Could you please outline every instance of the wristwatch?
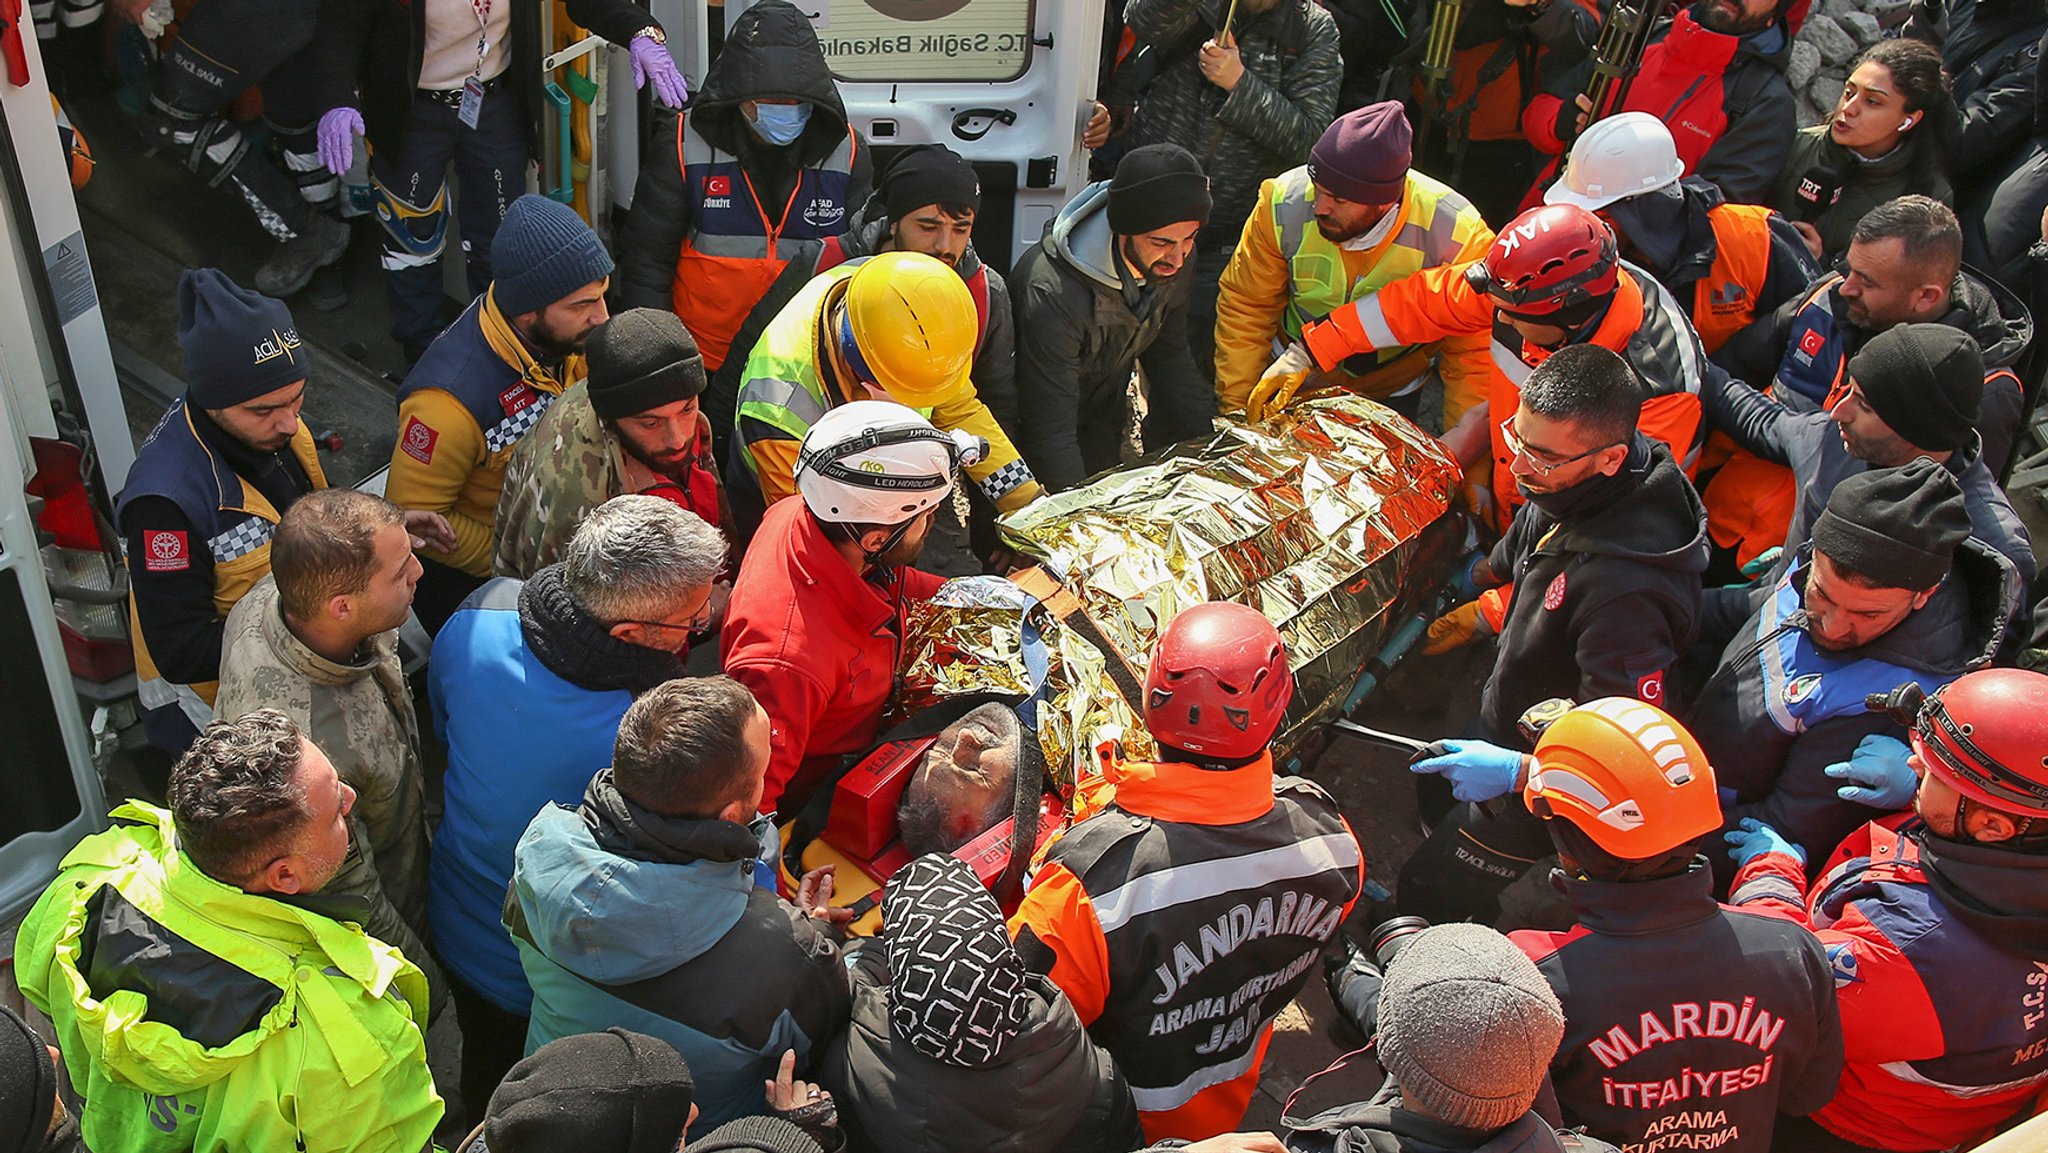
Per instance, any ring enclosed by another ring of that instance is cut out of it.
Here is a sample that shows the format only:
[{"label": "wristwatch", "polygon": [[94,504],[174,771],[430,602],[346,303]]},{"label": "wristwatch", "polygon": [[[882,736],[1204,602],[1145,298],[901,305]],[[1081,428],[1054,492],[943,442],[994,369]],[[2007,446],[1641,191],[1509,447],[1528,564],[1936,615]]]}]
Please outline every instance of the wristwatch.
[{"label": "wristwatch", "polygon": [[646,38],[657,44],[666,46],[666,38],[664,30],[658,25],[649,25],[636,32],[631,39]]}]

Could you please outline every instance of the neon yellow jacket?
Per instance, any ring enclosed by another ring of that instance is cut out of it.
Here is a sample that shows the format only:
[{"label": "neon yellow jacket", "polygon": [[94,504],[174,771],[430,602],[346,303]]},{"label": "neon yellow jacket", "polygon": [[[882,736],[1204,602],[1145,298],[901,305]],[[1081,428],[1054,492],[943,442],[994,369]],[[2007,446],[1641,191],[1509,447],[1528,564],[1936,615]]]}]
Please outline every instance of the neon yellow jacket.
[{"label": "neon yellow jacket", "polygon": [[[731,450],[743,468],[726,470],[736,501],[758,500],[761,510],[795,492],[794,468],[803,435],[829,409],[860,394],[840,382],[824,379],[832,371],[827,352],[818,345],[821,320],[844,293],[846,283],[864,261],[852,259],[814,277],[765,328],[747,362],[737,401],[737,437]],[[1001,512],[1014,511],[1044,494],[1007,435],[970,385],[961,395],[936,408],[920,409],[938,429],[962,429],[989,442],[989,454],[965,470]]]},{"label": "neon yellow jacket", "polygon": [[24,921],[16,943],[16,977],[27,1000],[52,1019],[71,1079],[87,1099],[80,1126],[87,1145],[98,1153],[171,1153],[185,1150],[332,1153],[420,1153],[444,1111],[428,1074],[421,1028],[428,1010],[425,978],[396,950],[343,923],[282,900],[245,893],[207,877],[180,852],[169,812],[131,801],[113,811],[114,829],[82,840]]}]

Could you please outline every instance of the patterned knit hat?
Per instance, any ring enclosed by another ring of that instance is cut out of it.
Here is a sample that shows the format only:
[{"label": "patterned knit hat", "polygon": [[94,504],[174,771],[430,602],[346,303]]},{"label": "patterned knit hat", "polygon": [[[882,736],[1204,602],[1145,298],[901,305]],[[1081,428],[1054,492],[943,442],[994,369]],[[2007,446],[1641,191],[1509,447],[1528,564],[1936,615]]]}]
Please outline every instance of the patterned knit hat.
[{"label": "patterned knit hat", "polygon": [[883,906],[887,963],[891,976],[889,1000],[892,1031],[919,1052],[945,1064],[971,1068],[999,1063],[1006,1046],[1018,1036],[1032,1006],[1024,967],[1008,936],[1000,909],[967,864],[949,855],[928,854],[911,862],[890,879]]}]

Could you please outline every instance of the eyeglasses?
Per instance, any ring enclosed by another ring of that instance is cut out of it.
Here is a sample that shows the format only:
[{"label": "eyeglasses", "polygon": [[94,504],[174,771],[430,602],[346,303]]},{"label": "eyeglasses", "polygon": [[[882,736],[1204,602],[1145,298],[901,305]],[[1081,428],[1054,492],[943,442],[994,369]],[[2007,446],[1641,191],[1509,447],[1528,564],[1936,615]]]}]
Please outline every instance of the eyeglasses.
[{"label": "eyeglasses", "polygon": [[1613,447],[1619,442],[1601,445],[1571,456],[1553,460],[1539,455],[1528,447],[1514,431],[1512,415],[1498,424],[1505,444],[1513,455],[1527,461],[1532,472],[1539,476],[1548,476],[1556,470]]},{"label": "eyeglasses", "polygon": [[613,622],[617,624],[633,624],[648,628],[682,630],[693,633],[703,631],[711,623],[712,611],[709,598],[705,602],[687,622],[675,622],[626,619]]}]

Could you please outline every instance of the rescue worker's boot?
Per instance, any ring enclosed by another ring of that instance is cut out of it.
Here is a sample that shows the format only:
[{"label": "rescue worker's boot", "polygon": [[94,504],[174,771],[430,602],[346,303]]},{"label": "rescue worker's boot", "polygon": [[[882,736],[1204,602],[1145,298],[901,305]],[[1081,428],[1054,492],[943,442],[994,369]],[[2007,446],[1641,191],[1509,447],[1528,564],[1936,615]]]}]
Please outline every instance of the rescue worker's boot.
[{"label": "rescue worker's boot", "polygon": [[316,271],[338,261],[346,251],[351,234],[347,224],[324,213],[309,213],[308,226],[277,245],[269,258],[257,271],[254,278],[255,288],[266,295],[279,298],[289,297],[305,288]]},{"label": "rescue worker's boot", "polygon": [[1553,850],[1542,823],[1514,800],[1496,817],[1469,803],[1459,804],[1402,867],[1397,887],[1397,906],[1402,914],[1421,917],[1435,924],[1470,921],[1493,926],[1499,920],[1501,894]]}]

